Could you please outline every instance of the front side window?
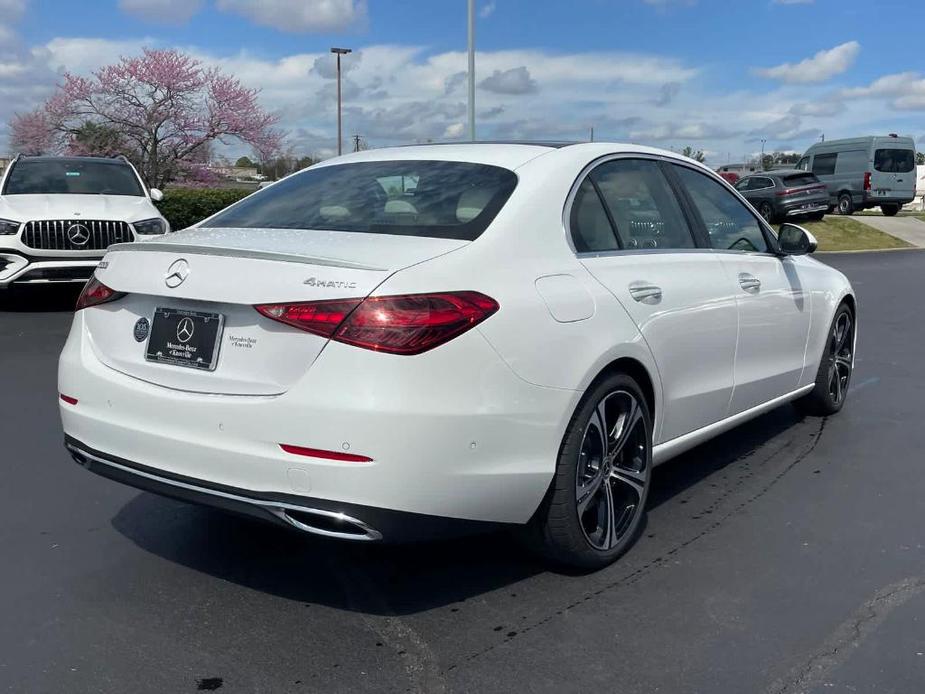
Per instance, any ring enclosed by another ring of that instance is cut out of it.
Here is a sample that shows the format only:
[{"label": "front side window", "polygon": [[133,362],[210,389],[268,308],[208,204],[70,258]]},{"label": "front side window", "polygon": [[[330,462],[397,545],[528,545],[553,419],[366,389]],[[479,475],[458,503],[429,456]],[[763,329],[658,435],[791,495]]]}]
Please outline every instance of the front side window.
[{"label": "front side window", "polygon": [[707,230],[712,249],[733,250],[752,252],[768,252],[768,245],[757,219],[743,204],[738,198],[717,182],[705,175],[686,167],[674,166]]},{"label": "front side window", "polygon": [[879,149],[875,151],[875,169],[880,172],[891,173],[908,173],[913,171],[915,167],[915,159],[914,152],[909,149]]},{"label": "front side window", "polygon": [[140,196],[144,195],[140,182],[132,169],[124,163],[103,161],[56,159],[44,159],[36,160],[22,159],[13,164],[4,186],[3,195],[32,194],[68,194]]},{"label": "front side window", "polygon": [[735,183],[735,188],[740,191],[744,191],[749,190],[752,184],[752,178],[742,179]]},{"label": "front side window", "polygon": [[809,157],[802,157],[797,164],[796,168],[800,170],[807,171],[809,170]]},{"label": "front side window", "polygon": [[673,191],[657,162],[643,159],[619,159],[603,163],[591,172],[590,176],[598,186],[625,249],[679,249],[695,247],[693,236]]},{"label": "front side window", "polygon": [[485,230],[509,198],[517,183],[516,175],[508,169],[475,163],[422,160],[398,160],[352,163],[311,168],[252,195],[206,222],[202,227],[263,228],[357,232],[473,240]]},{"label": "front side window", "polygon": [[838,156],[837,152],[832,154],[817,154],[814,158],[812,167],[812,171],[816,176],[825,175],[834,175]]}]

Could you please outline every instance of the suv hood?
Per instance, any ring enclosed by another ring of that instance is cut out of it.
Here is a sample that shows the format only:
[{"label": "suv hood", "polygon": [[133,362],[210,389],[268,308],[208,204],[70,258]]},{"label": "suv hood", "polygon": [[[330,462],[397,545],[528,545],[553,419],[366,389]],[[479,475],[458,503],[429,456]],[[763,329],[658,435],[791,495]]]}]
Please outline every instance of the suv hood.
[{"label": "suv hood", "polygon": [[35,220],[71,219],[75,217],[91,220],[138,221],[162,216],[147,197],[139,196],[64,194],[23,194],[0,196],[0,217],[22,222]]}]

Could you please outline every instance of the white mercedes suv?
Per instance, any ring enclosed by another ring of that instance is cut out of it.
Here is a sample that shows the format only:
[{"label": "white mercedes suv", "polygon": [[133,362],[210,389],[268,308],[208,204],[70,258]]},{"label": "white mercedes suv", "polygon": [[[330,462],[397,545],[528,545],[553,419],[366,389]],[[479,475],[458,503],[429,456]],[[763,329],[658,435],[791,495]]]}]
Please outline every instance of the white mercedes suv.
[{"label": "white mercedes suv", "polygon": [[18,156],[8,166],[0,181],[0,289],[8,286],[57,282],[87,282],[109,245],[167,234],[170,226],[153,203],[163,198],[160,190],[147,188],[135,169],[125,158]]},{"label": "white mercedes suv", "polygon": [[83,293],[59,364],[59,403],[67,447],[76,461],[99,474],[158,493],[252,514],[305,532],[352,541],[396,540],[489,527],[517,528],[547,556],[582,567],[602,567],[628,548],[641,527],[653,466],[760,413],[792,401],[809,413],[833,414],[845,403],[854,362],[857,306],[850,284],[840,272],[810,258],[816,240],[794,224],[775,231],[721,178],[700,164],[666,151],[603,142],[555,146],[476,143],[373,150],[331,159],[257,192],[193,228],[166,238],[113,246]]}]

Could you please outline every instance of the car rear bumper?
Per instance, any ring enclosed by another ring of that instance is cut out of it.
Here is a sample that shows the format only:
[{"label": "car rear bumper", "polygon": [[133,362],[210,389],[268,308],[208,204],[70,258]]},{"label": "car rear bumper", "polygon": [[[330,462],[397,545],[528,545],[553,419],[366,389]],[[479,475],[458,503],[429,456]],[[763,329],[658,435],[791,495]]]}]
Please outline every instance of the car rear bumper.
[{"label": "car rear bumper", "polygon": [[15,253],[0,251],[0,287],[5,287],[14,283],[19,284],[80,283],[85,283],[93,273],[102,258],[102,254],[97,258],[64,259],[48,258],[32,258]]},{"label": "car rear bumper", "polygon": [[[500,523],[526,523],[549,488],[563,432],[580,394],[574,391],[533,386],[517,377],[475,329],[435,350],[413,358],[397,357],[332,343],[289,391],[279,396],[243,396],[190,393],[155,385],[113,370],[99,361],[84,333],[83,312],[78,312],[59,365],[59,393],[78,399],[75,405],[59,402],[64,431],[84,453],[102,452],[98,459],[130,461],[160,477],[195,480],[196,487],[237,490],[235,494],[259,500],[304,496],[338,511],[352,506],[454,519]],[[280,444],[368,456],[371,462],[352,462],[294,455],[283,450]]]}]

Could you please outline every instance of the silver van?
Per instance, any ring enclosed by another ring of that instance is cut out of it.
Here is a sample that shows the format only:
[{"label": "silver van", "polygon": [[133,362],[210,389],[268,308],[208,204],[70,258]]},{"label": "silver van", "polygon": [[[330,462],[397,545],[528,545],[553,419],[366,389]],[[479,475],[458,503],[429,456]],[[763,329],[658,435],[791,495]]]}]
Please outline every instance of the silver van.
[{"label": "silver van", "polygon": [[837,210],[840,214],[849,215],[855,211],[879,206],[884,215],[892,216],[898,213],[901,207],[914,199],[916,186],[915,145],[913,139],[892,134],[888,136],[873,136],[821,142],[810,147],[798,163],[796,168],[814,173],[829,188],[830,210]]}]

